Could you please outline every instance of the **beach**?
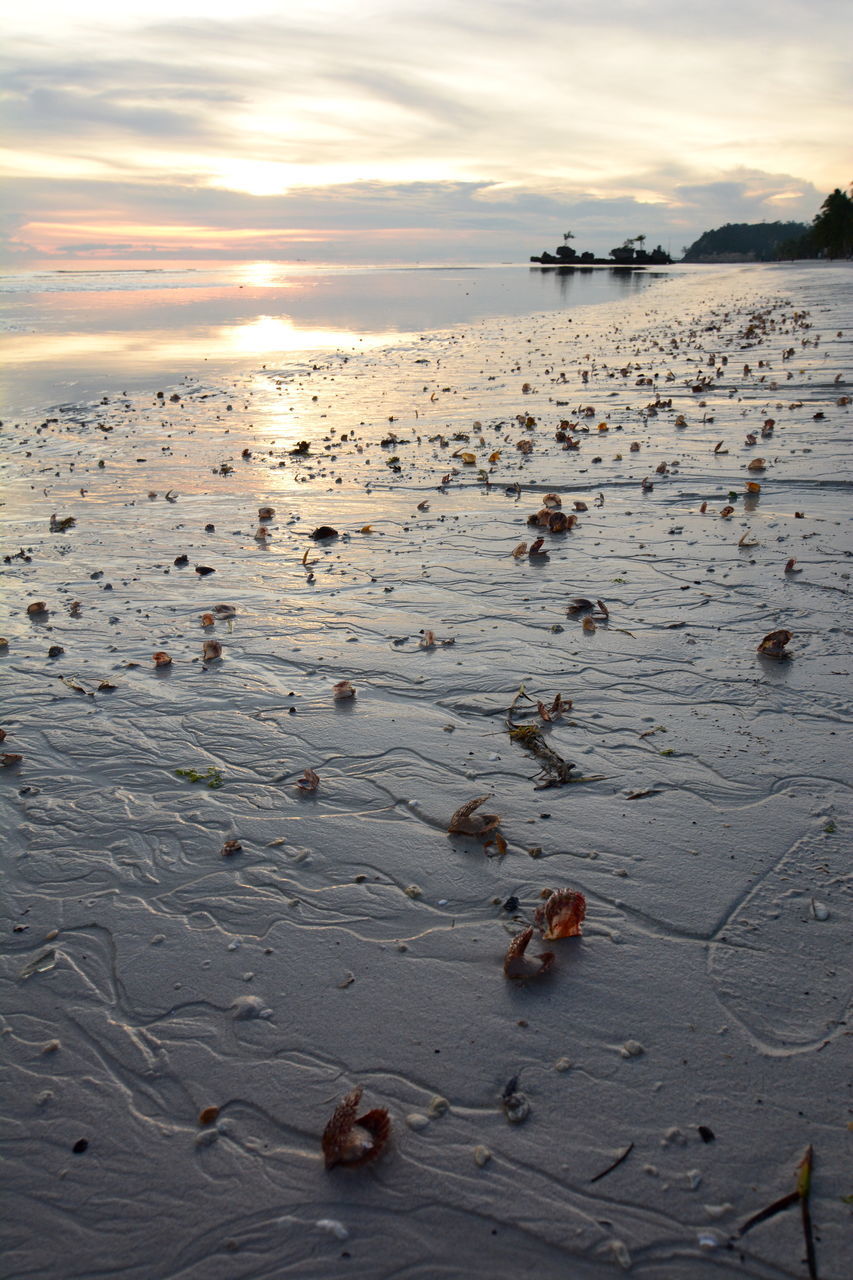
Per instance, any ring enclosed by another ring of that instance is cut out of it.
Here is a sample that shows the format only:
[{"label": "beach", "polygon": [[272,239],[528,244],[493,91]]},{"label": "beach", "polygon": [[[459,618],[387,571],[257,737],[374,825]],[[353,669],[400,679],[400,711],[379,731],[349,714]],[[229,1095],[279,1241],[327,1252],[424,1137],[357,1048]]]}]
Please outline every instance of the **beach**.
[{"label": "beach", "polygon": [[[793,1190],[807,1147],[815,1151],[810,1203],[819,1276],[842,1280],[849,1256],[850,749],[849,448],[853,298],[849,263],[665,272],[616,296],[531,314],[468,314],[441,327],[376,323],[345,347],[325,313],[315,323],[329,339],[280,354],[274,307],[267,350],[221,354],[210,335],[151,366],[119,342],[103,388],[94,365],[81,396],[37,399],[41,365],[18,384],[1,428],[4,713],[0,791],[6,922],[2,959],[8,1164],[5,1275],[79,1278],[458,1277],[744,1276],[770,1280],[809,1275],[798,1204],[739,1234],[752,1215]],[[324,1168],[320,1136],[339,1101],[360,1085],[364,1107],[389,1109],[391,1141],[369,1166]],[[582,935],[542,941],[534,910],[563,887],[586,895]],[[549,972],[520,980],[503,975],[506,947],[532,926],[531,955],[554,951]],[[500,824],[449,835],[452,814],[478,798]],[[789,631],[778,655],[757,652],[764,636]]]}]

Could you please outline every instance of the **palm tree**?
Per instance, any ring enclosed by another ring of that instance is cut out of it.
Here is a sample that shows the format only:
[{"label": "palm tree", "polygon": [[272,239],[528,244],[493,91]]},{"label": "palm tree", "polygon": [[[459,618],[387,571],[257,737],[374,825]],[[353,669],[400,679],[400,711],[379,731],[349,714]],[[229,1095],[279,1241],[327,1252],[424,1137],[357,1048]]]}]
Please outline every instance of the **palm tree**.
[{"label": "palm tree", "polygon": [[563,234],[563,239],[564,243],[568,244],[568,242],[576,237],[572,231],[568,231]]}]

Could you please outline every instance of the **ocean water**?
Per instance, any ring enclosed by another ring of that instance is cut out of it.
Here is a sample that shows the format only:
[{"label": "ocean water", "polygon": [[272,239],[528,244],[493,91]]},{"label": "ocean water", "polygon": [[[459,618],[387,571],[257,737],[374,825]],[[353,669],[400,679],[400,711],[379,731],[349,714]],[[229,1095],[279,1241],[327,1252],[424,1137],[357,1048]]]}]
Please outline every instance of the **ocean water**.
[{"label": "ocean water", "polygon": [[1,385],[4,413],[39,410],[61,402],[83,401],[122,390],[143,389],[158,380],[168,384],[216,370],[300,363],[334,352],[346,354],[393,346],[426,332],[445,331],[487,319],[572,310],[642,295],[674,273],[703,271],[692,266],[634,271],[602,268],[562,271],[527,265],[377,267],[319,267],[296,264],[246,263],[201,270],[38,271],[0,275],[0,354],[4,371]]}]

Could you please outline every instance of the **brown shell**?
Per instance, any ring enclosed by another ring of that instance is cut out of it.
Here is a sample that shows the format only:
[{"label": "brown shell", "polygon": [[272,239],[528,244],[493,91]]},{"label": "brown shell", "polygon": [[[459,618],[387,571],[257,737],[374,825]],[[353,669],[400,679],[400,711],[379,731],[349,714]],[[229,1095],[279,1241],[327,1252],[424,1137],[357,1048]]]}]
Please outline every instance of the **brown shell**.
[{"label": "brown shell", "polygon": [[336,683],[333,687],[333,696],[335,700],[343,700],[353,698],[356,694],[356,690],[349,681],[344,679]]},{"label": "brown shell", "polygon": [[551,893],[547,900],[534,914],[536,922],[542,930],[544,940],[553,940],[566,937],[579,936],[582,932],[582,923],[586,910],[586,901],[583,894],[565,887]]},{"label": "brown shell", "polygon": [[388,1142],[391,1127],[389,1114],[386,1108],[374,1109],[356,1118],[363,1090],[358,1085],[338,1104],[322,1135],[322,1146],[326,1168],[330,1169],[339,1163],[354,1167],[369,1163],[381,1154]]},{"label": "brown shell", "polygon": [[271,506],[260,506],[258,512],[258,518],[261,520],[266,520],[273,519],[275,515],[275,509]]},{"label": "brown shell", "polygon": [[779,659],[790,656],[785,653],[785,648],[792,638],[792,633],[784,628],[769,633],[765,636],[757,647],[757,651],[763,655]]},{"label": "brown shell", "polygon": [[550,970],[555,957],[553,952],[540,953],[536,958],[540,962],[537,966],[535,959],[526,956],[526,949],[533,936],[533,927],[530,926],[513,938],[505,955],[503,967],[504,976],[509,979],[518,980],[541,976]]},{"label": "brown shell", "polygon": [[577,517],[571,514],[567,514],[561,511],[557,511],[552,513],[548,521],[549,530],[553,533],[565,532],[572,529],[577,522]]},{"label": "brown shell", "polygon": [[495,830],[500,822],[500,816],[495,814],[475,814],[475,810],[479,808],[491,796],[483,795],[467,802],[460,806],[451,816],[447,833],[481,836]]},{"label": "brown shell", "polygon": [[42,601],[36,601],[29,604],[26,609],[27,615],[34,616],[43,613],[47,611],[46,603]]},{"label": "brown shell", "polygon": [[558,508],[562,506],[562,501],[559,495],[552,493],[548,493],[543,497],[543,502],[546,507],[548,506]]},{"label": "brown shell", "polygon": [[202,627],[209,627],[215,625],[215,619],[213,613],[206,612],[201,615],[201,623]]},{"label": "brown shell", "polygon": [[205,640],[202,646],[202,656],[205,661],[209,661],[220,658],[222,653],[222,646],[217,640]]},{"label": "brown shell", "polygon": [[157,667],[171,665],[172,659],[168,653],[164,651],[157,651],[152,654],[152,660]]},{"label": "brown shell", "polygon": [[569,602],[567,606],[567,612],[570,616],[593,610],[595,606],[592,600],[582,597],[574,597]]}]

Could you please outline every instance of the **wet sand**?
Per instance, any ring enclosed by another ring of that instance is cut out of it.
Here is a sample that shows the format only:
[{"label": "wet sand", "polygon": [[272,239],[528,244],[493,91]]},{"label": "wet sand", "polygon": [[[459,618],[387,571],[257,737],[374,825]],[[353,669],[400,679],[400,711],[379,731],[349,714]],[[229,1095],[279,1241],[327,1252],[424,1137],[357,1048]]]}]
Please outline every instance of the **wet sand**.
[{"label": "wet sand", "polygon": [[[756,269],[660,282],[643,295],[565,315],[487,321],[349,358],[332,355],[218,375],[213,361],[181,383],[3,424],[4,751],[23,757],[0,772],[7,920],[2,963],[9,1151],[8,1275],[153,1277],[598,1277],[621,1272],[678,1280],[707,1275],[780,1278],[808,1274],[797,1206],[734,1239],[749,1216],[791,1190],[806,1146],[815,1146],[812,1211],[820,1276],[845,1275],[850,992],[849,577],[850,269]],[[553,971],[523,984],[503,977],[503,954],[549,890],[569,885],[588,898],[583,937],[556,941]],[[352,1086],[393,1119],[390,1148],[369,1168],[324,1170],[319,1139],[335,1105]],[[508,735],[508,707],[524,685],[510,723],[531,725],[572,768],[572,783],[542,788],[541,761]],[[486,793],[507,846],[446,833],[454,809]],[[566,534],[527,524],[553,493],[578,523]],[[511,1125],[501,1099],[515,1079],[531,1111]],[[763,635],[790,630],[787,659],[758,655]],[[593,628],[567,606],[575,596],[605,603]],[[573,705],[549,723],[536,710],[559,694]],[[200,616],[220,603],[237,612],[203,628]],[[308,767],[321,779],[313,793],[296,785]],[[541,535],[546,555],[512,554]],[[332,686],[346,678],[357,696],[336,701]],[[221,658],[202,660],[205,640],[221,643]]]}]

